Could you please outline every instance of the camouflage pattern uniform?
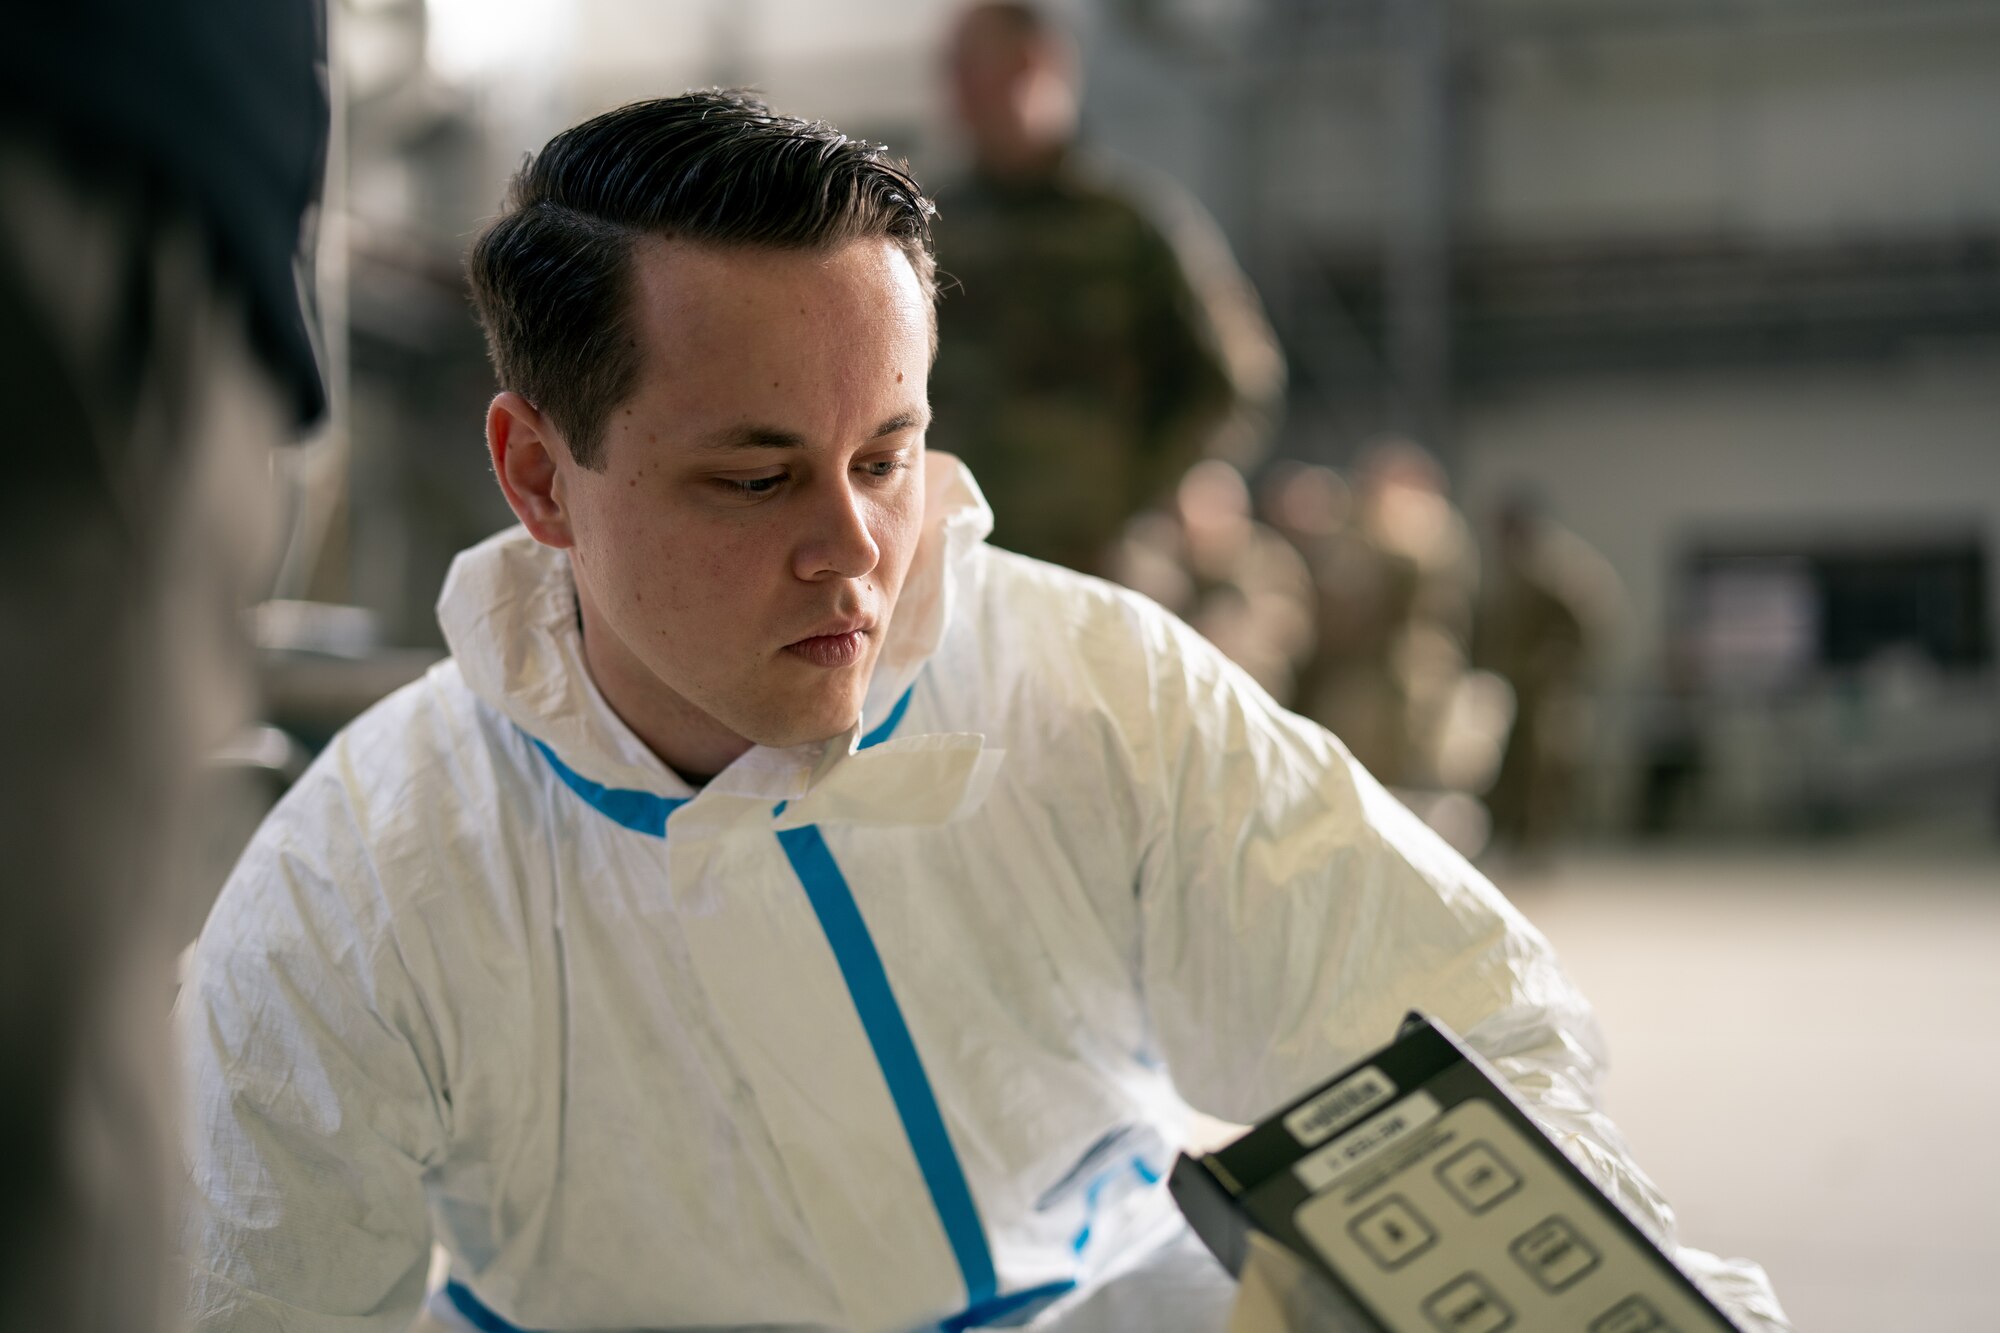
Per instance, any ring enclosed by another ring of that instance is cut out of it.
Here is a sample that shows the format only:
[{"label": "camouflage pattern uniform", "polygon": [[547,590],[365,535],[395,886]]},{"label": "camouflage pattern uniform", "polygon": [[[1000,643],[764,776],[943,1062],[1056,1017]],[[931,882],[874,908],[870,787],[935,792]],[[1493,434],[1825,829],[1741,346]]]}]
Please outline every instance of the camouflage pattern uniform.
[{"label": "camouflage pattern uniform", "polygon": [[1500,543],[1481,605],[1473,651],[1476,663],[1506,679],[1516,694],[1516,716],[1498,776],[1488,796],[1495,839],[1532,851],[1549,843],[1565,823],[1589,743],[1589,674],[1616,617],[1619,589],[1607,563],[1576,536],[1543,521],[1519,539]]},{"label": "camouflage pattern uniform", "polygon": [[1081,570],[1104,573],[1108,553],[1129,518],[1164,498],[1193,461],[1207,453],[1248,464],[1260,449],[1283,388],[1283,363],[1257,301],[1214,228],[1189,199],[1141,203],[1071,153],[1046,174],[1026,181],[973,178],[939,196],[940,352],[931,381],[934,446],[957,453],[971,466],[996,511],[995,544]]},{"label": "camouflage pattern uniform", "polygon": [[1300,710],[1334,731],[1373,775],[1390,786],[1429,786],[1438,781],[1437,767],[1449,705],[1464,672],[1479,573],[1477,547],[1465,521],[1441,494],[1399,489],[1369,498],[1367,493],[1352,520],[1302,546],[1319,593],[1319,652],[1305,671]]},{"label": "camouflage pattern uniform", "polygon": [[1185,621],[1251,675],[1279,704],[1293,705],[1299,667],[1311,657],[1314,646],[1315,597],[1311,574],[1301,553],[1278,531],[1252,519],[1248,489],[1230,464],[1212,459],[1196,465],[1182,481],[1173,507],[1140,514],[1128,524],[1109,562],[1110,578],[1145,594]]}]

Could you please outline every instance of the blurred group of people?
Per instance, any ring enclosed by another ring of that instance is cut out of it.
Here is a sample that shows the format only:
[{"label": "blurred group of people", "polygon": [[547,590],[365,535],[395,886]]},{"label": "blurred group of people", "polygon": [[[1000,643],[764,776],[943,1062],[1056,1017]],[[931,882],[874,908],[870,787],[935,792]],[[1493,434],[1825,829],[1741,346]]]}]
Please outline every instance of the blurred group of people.
[{"label": "blurred group of people", "polygon": [[1173,609],[1251,674],[1274,698],[1318,720],[1463,849],[1494,839],[1535,850],[1561,827],[1584,751],[1588,671],[1616,594],[1604,563],[1521,499],[1498,514],[1482,583],[1480,543],[1449,497],[1445,473],[1430,452],[1405,439],[1371,445],[1347,478],[1325,467],[1286,461],[1263,469],[1255,502],[1249,484],[1276,422],[1285,382],[1283,356],[1255,295],[1210,219],[1168,183],[1125,178],[1078,146],[1079,74],[1072,42],[1040,8],[1017,0],[993,0],[962,13],[946,55],[954,109],[972,159],[964,179],[939,191],[940,351],[932,382],[933,444],[965,456],[993,504],[997,545],[1119,581]]},{"label": "blurred group of people", "polygon": [[1565,824],[1587,748],[1591,675],[1616,609],[1617,589],[1604,561],[1523,497],[1507,501],[1495,515],[1486,551],[1447,493],[1445,473],[1427,450],[1394,438],[1369,447],[1347,477],[1328,467],[1286,460],[1267,468],[1255,497],[1240,470],[1216,458],[1195,463],[1165,502],[1131,517],[1111,553],[1109,575],[1173,609],[1260,682],[1273,697],[1332,730],[1366,767],[1462,849],[1477,850],[1490,841],[1530,854],[1544,850]]}]

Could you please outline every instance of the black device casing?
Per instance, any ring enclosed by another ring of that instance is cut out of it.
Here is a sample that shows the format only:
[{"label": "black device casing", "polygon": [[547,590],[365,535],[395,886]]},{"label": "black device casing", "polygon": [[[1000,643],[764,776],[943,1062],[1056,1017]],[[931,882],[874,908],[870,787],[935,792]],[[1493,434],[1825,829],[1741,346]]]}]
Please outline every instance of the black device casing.
[{"label": "black device casing", "polygon": [[[1394,1096],[1340,1124],[1337,1134],[1346,1135],[1395,1109],[1397,1103],[1421,1088],[1446,1109],[1473,1098],[1486,1100],[1561,1177],[1595,1205],[1604,1219],[1712,1317],[1715,1330],[1741,1331],[1654,1242],[1617,1202],[1603,1192],[1537,1124],[1498,1074],[1440,1022],[1414,1011],[1406,1018],[1394,1043],[1346,1068],[1271,1115],[1231,1143],[1198,1159],[1180,1153],[1170,1176],[1170,1191],[1195,1232],[1223,1265],[1240,1278],[1253,1229],[1268,1235],[1328,1280],[1325,1293],[1356,1328],[1382,1333],[1433,1333],[1430,1329],[1392,1327],[1298,1229],[1293,1217],[1314,1194],[1292,1169],[1324,1143],[1303,1144],[1285,1124],[1288,1116],[1361,1072],[1372,1069],[1394,1084]],[[1376,1170],[1388,1169],[1404,1150],[1390,1150]],[[1705,1330],[1675,1330],[1679,1333],[1709,1333]]]}]

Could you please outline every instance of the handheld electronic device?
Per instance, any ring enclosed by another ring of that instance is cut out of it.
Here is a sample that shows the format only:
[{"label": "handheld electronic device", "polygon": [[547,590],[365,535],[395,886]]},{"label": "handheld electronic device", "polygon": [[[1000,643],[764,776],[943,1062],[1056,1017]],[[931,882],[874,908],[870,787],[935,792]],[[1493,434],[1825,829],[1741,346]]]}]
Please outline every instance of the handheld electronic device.
[{"label": "handheld electronic device", "polygon": [[1738,1326],[1532,1121],[1501,1079],[1442,1024],[1412,1013],[1394,1042],[1281,1110],[1231,1144],[1197,1159],[1181,1154],[1171,1175],[1171,1191],[1197,1234],[1232,1272],[1241,1274],[1250,1230],[1262,1231],[1327,1277],[1326,1292],[1356,1328],[1404,1333],[1739,1333]]}]

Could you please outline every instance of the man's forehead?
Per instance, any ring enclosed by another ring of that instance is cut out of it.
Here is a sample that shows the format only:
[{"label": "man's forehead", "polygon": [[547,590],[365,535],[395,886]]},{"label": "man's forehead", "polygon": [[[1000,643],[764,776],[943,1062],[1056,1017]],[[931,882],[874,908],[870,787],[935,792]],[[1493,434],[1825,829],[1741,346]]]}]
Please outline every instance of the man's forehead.
[{"label": "man's forehead", "polygon": [[645,236],[636,242],[633,254],[638,281],[650,294],[693,297],[711,295],[717,287],[743,294],[762,288],[780,289],[814,285],[814,279],[841,284],[871,281],[897,282],[901,268],[914,283],[915,274],[900,246],[888,236],[867,236],[827,246],[797,248],[691,240],[670,236]]},{"label": "man's forehead", "polygon": [[905,333],[920,333],[928,342],[930,313],[922,287],[901,248],[886,238],[866,238],[828,249],[798,250],[688,242],[675,239],[646,238],[635,251],[632,318],[651,351],[696,357],[724,351],[739,355],[790,343],[817,342],[822,330],[836,324],[850,337],[858,326],[891,340]]},{"label": "man's forehead", "polygon": [[814,419],[828,409],[856,413],[839,432],[874,432],[899,417],[928,418],[925,391],[930,352],[927,302],[900,247],[874,238],[830,251],[782,250],[647,238],[636,253],[631,334],[643,344],[636,395],[676,414],[680,443],[720,449],[781,448],[804,442],[791,433],[820,431]]}]

